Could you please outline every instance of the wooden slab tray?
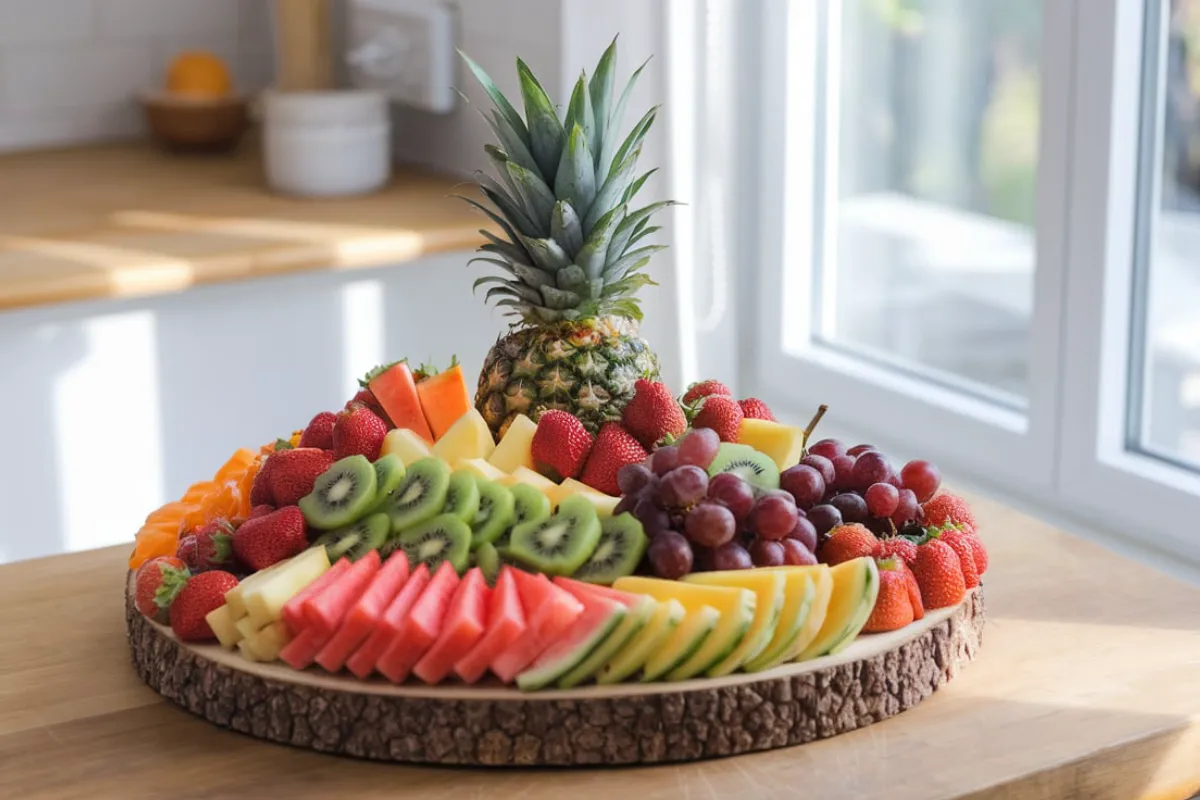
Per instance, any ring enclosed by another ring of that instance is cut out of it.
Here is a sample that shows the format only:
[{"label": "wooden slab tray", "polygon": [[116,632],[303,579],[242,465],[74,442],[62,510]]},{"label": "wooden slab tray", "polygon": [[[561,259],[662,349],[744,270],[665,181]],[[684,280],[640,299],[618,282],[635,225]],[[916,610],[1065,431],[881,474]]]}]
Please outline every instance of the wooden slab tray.
[{"label": "wooden slab tray", "polygon": [[981,590],[972,591],[960,606],[931,612],[922,620],[894,633],[862,636],[840,654],[757,673],[676,683],[628,684],[526,693],[499,685],[401,686],[329,675],[314,669],[299,673],[284,665],[252,663],[216,645],[191,646],[177,641],[169,630],[137,613],[127,589],[126,619],[133,664],[142,679],[161,695],[213,723],[266,740],[326,752],[383,761],[430,764],[488,766],[554,766],[654,764],[721,757],[795,745],[844,733],[880,721],[913,707],[957,674],[979,651],[986,612]]}]

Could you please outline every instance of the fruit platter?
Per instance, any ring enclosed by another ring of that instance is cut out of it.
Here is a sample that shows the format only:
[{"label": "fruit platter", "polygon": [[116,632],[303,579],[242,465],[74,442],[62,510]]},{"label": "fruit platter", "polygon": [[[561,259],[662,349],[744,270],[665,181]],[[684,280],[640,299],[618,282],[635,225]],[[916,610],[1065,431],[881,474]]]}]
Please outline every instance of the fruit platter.
[{"label": "fruit platter", "polygon": [[675,391],[661,379],[659,359],[639,334],[639,291],[653,283],[644,271],[655,251],[653,217],[670,202],[634,202],[648,175],[636,166],[656,108],[624,131],[621,121],[639,70],[615,93],[616,42],[574,89],[562,115],[522,60],[517,61],[523,116],[469,57],[465,61],[495,106],[485,116],[498,142],[485,148],[496,174],[478,177],[483,202],[467,197],[490,221],[477,260],[498,271],[475,282],[514,322],[481,363],[477,380],[456,360],[440,368],[400,360],[370,369],[344,407],[320,412],[271,443],[238,449],[215,473],[149,515],[135,537],[126,588],[126,619],[134,667],[152,689],[210,722],[271,741],[385,761],[506,766],[657,763],[715,757],[793,745],[844,733],[900,713],[932,694],[978,653],[984,620],[982,587],[989,560],[969,504],[943,488],[937,467],[921,459],[898,465],[876,447],[816,437],[825,406],[804,425],[787,424],[759,398],[738,398],[720,381],[707,379]]}]

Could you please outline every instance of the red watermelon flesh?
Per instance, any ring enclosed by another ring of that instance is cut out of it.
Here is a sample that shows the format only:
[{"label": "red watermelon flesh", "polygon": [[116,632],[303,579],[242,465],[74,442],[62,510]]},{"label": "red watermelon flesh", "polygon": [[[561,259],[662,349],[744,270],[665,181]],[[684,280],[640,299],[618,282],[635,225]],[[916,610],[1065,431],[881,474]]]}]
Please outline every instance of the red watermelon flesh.
[{"label": "red watermelon flesh", "polygon": [[396,636],[399,626],[408,615],[413,605],[429,583],[430,578],[427,566],[421,563],[412,573],[398,594],[386,610],[373,631],[363,644],[350,657],[346,663],[347,668],[360,679],[365,679],[371,675],[378,660]]},{"label": "red watermelon flesh", "polygon": [[545,575],[531,575],[518,570],[513,570],[523,608],[527,609],[527,629],[511,646],[499,654],[491,665],[492,672],[505,683],[510,683],[552,644],[565,634],[582,614],[584,609],[583,605],[569,593],[551,583]]},{"label": "red watermelon flesh", "polygon": [[342,573],[351,567],[350,559],[342,558],[335,563],[319,577],[291,598],[285,605],[282,612],[282,618],[292,634],[296,635],[309,626],[303,611],[303,607],[309,598],[318,592],[322,591],[338,579]]},{"label": "red watermelon flesh", "polygon": [[539,689],[555,681],[580,664],[606,639],[621,622],[628,612],[625,606],[613,599],[585,594],[577,598],[584,604],[584,611],[563,635],[556,639],[535,659],[531,665],[517,676],[517,684],[523,690],[529,691]]},{"label": "red watermelon flesh", "polygon": [[279,652],[279,658],[293,668],[297,670],[303,670],[313,663],[315,656],[328,640],[329,636],[315,628],[310,626],[299,633]]},{"label": "red watermelon flesh", "polygon": [[380,567],[380,557],[378,551],[372,550],[357,561],[334,582],[323,590],[313,594],[304,603],[303,612],[310,625],[332,636],[350,609],[358,600],[366,590]]},{"label": "red watermelon flesh", "polygon": [[394,683],[402,683],[417,662],[433,644],[442,629],[450,601],[460,581],[454,568],[447,560],[437,569],[425,590],[413,605],[408,615],[402,620],[395,637],[376,664],[376,669]]},{"label": "red watermelon flesh", "polygon": [[428,684],[438,684],[448,675],[456,662],[467,653],[482,636],[486,627],[490,591],[479,568],[473,568],[466,573],[457,588],[446,613],[442,629],[434,643],[415,665],[412,670],[416,676]]},{"label": "red watermelon flesh", "polygon": [[463,681],[469,684],[475,683],[485,674],[491,662],[525,632],[527,625],[511,567],[505,566],[501,570],[490,598],[487,627],[483,635],[471,649],[454,666],[454,670]]},{"label": "red watermelon flesh", "polygon": [[399,551],[384,563],[360,598],[351,608],[337,631],[316,656],[314,660],[330,673],[335,673],[341,670],[350,656],[375,628],[388,606],[400,591],[409,577],[409,565],[406,554]]},{"label": "red watermelon flesh", "polygon": [[616,601],[627,608],[632,608],[640,602],[640,596],[617,590],[601,585],[587,583],[564,577],[558,576],[553,579],[554,583],[569,592],[582,602],[586,596],[601,597]]}]

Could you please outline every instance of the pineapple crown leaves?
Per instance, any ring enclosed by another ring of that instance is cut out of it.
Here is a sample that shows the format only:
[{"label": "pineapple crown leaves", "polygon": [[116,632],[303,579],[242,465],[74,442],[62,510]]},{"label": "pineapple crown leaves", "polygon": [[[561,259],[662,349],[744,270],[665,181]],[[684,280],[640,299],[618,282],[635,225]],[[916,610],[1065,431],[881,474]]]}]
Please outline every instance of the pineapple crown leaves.
[{"label": "pineapple crown leaves", "polygon": [[644,241],[661,229],[650,222],[654,214],[675,203],[663,200],[638,208],[631,204],[655,170],[637,172],[643,144],[656,119],[659,106],[648,109],[623,138],[617,135],[644,63],[634,71],[618,97],[614,93],[617,39],[613,38],[590,77],[584,71],[575,84],[562,116],[526,62],[516,59],[517,77],[524,114],[502,93],[485,70],[463,52],[459,53],[495,107],[481,113],[496,138],[484,148],[494,174],[477,173],[476,180],[488,203],[459,196],[494,222],[494,230],[480,230],[486,242],[468,265],[478,262],[499,268],[502,273],[477,279],[473,289],[489,286],[484,299],[523,323],[538,325],[610,315],[640,320],[642,315],[636,293],[646,285],[657,285],[642,271],[654,253],[666,247]]}]

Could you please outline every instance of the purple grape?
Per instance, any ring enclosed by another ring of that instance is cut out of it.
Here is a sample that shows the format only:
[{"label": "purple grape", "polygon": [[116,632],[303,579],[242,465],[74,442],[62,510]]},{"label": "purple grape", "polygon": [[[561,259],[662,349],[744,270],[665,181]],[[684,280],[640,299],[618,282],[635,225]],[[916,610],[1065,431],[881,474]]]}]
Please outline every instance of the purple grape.
[{"label": "purple grape", "polygon": [[848,492],[836,495],[829,503],[840,511],[843,522],[847,523],[864,522],[869,516],[867,504],[863,497],[855,493]]},{"label": "purple grape", "polygon": [[846,454],[846,448],[843,443],[835,439],[822,439],[807,448],[809,454],[823,457],[830,460],[837,456]]},{"label": "purple grape", "polygon": [[873,533],[878,537],[892,536],[896,530],[889,517],[879,517],[871,516],[863,524]]},{"label": "purple grape", "polygon": [[823,476],[815,467],[799,464],[784,471],[780,477],[781,488],[790,494],[799,508],[808,508],[820,502],[825,492],[825,482]]},{"label": "purple grape", "polygon": [[703,502],[693,508],[687,516],[685,524],[685,534],[694,543],[714,548],[733,540],[737,527],[735,518],[728,508],[715,502]]},{"label": "purple grape", "polygon": [[648,557],[655,574],[662,578],[676,580],[691,572],[694,560],[694,554],[687,540],[679,532],[667,531],[656,536],[651,542],[647,550]]},{"label": "purple grape", "polygon": [[679,460],[677,447],[673,446],[665,446],[657,449],[651,454],[650,461],[650,468],[656,476],[663,476],[678,466]]},{"label": "purple grape", "polygon": [[811,521],[805,518],[799,518],[796,525],[788,535],[787,539],[793,539],[798,541],[811,551],[815,551],[817,546],[818,538],[817,530]]},{"label": "purple grape", "polygon": [[754,531],[761,538],[772,540],[782,539],[793,529],[798,518],[794,502],[790,499],[790,495],[786,498],[773,494],[769,494],[760,498],[751,512],[751,523]]},{"label": "purple grape", "polygon": [[856,461],[854,457],[847,455],[835,457],[832,462],[835,472],[832,488],[838,491],[843,491],[855,488],[853,474]]},{"label": "purple grape", "polygon": [[858,457],[859,455],[868,451],[876,451],[876,449],[873,445],[865,444],[858,444],[845,451],[847,455]]},{"label": "purple grape", "polygon": [[715,569],[713,565],[714,549],[692,543],[693,557],[693,572],[711,571]]},{"label": "purple grape", "polygon": [[895,475],[895,470],[885,455],[876,451],[869,451],[861,454],[857,459],[854,465],[852,476],[855,489],[864,491],[872,485],[878,483],[886,483]]},{"label": "purple grape", "polygon": [[659,485],[659,494],[664,505],[671,507],[688,507],[698,502],[705,497],[708,489],[708,474],[702,469],[693,465],[684,465],[676,468],[663,476]]},{"label": "purple grape", "polygon": [[897,509],[899,502],[899,491],[889,483],[876,483],[867,488],[865,496],[870,513],[876,517],[890,517]]},{"label": "purple grape", "polygon": [[706,470],[716,457],[720,443],[720,438],[714,430],[707,428],[697,428],[688,433],[677,443],[679,463],[693,465]]},{"label": "purple grape", "polygon": [[784,551],[784,564],[791,566],[809,566],[816,565],[818,562],[812,550],[804,546],[799,540],[793,538],[789,538],[782,541],[781,545]]},{"label": "purple grape", "polygon": [[821,455],[811,453],[800,460],[800,465],[810,466],[818,471],[821,475],[826,486],[831,486],[835,478],[835,469],[831,459]]},{"label": "purple grape", "polygon": [[740,477],[732,473],[719,473],[711,478],[708,487],[708,497],[721,502],[728,508],[739,523],[747,518],[755,502],[754,492],[749,483]]},{"label": "purple grape", "polygon": [[642,524],[645,532],[652,537],[671,528],[671,522],[669,514],[657,505],[654,499],[648,496],[643,496],[634,507],[633,514]]},{"label": "purple grape", "polygon": [[648,484],[654,479],[654,475],[645,465],[638,463],[624,465],[618,470],[617,477],[618,486],[622,494],[629,495],[635,494]]},{"label": "purple grape", "polygon": [[807,518],[819,535],[823,535],[842,523],[841,512],[835,507],[828,504],[821,504],[809,509]]},{"label": "purple grape", "polygon": [[718,571],[748,569],[754,566],[751,557],[745,548],[734,542],[729,542],[714,550],[712,558],[713,569]]},{"label": "purple grape", "polygon": [[757,539],[751,546],[749,552],[753,564],[758,567],[765,567],[782,566],[785,562],[785,548],[780,542],[761,539]]},{"label": "purple grape", "polygon": [[918,520],[922,510],[912,489],[902,489],[898,491],[899,499],[897,508],[890,518],[898,528],[911,521]]},{"label": "purple grape", "polygon": [[918,502],[926,502],[935,494],[941,483],[941,477],[940,470],[930,462],[922,460],[914,460],[905,464],[900,473],[901,481],[904,487],[913,490],[916,495]]},{"label": "purple grape", "polygon": [[613,511],[613,516],[619,516],[624,513],[628,512],[632,512],[640,498],[640,494],[623,494]]}]

